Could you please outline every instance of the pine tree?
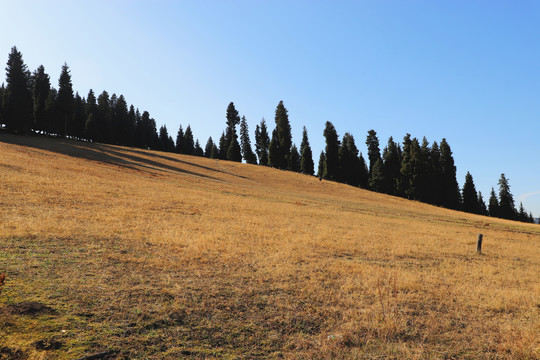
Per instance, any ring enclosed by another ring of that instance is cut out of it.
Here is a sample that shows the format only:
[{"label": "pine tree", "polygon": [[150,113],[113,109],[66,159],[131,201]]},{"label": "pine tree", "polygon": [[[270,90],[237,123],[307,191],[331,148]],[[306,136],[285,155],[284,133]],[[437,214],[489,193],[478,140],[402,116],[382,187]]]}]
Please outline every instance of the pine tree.
[{"label": "pine tree", "polygon": [[202,157],[203,155],[204,157],[204,152],[200,144],[198,139],[196,139],[194,148],[194,152],[193,155]]},{"label": "pine tree", "polygon": [[523,222],[529,222],[529,217],[523,206],[522,202],[520,202],[519,210],[518,211],[517,216],[517,220]]},{"label": "pine tree", "polygon": [[169,135],[165,124],[160,127],[159,134],[159,143],[160,150],[165,151],[169,151],[169,143],[168,141]]},{"label": "pine tree", "polygon": [[[111,102],[112,117],[115,121],[114,122],[115,125],[114,130],[114,143],[122,145],[129,145],[130,139],[130,135],[132,132],[131,124],[129,115],[128,106],[124,96],[120,94],[120,96],[116,98],[115,103]],[[167,138],[167,150],[164,151],[170,151],[170,145]]]},{"label": "pine tree", "polygon": [[132,105],[131,104],[129,109],[128,116],[128,121],[127,125],[128,129],[128,133],[126,134],[127,144],[129,146],[135,146],[136,142],[137,117],[135,109],[136,108]]},{"label": "pine tree", "polygon": [[291,148],[291,151],[289,159],[288,169],[292,171],[299,172],[300,172],[300,155],[297,148],[295,144],[293,144]]},{"label": "pine tree", "polygon": [[225,132],[223,132],[220,138],[219,143],[219,154],[218,158],[224,160],[228,159],[227,158],[227,153],[228,147]]},{"label": "pine tree", "polygon": [[371,177],[373,168],[378,159],[382,158],[381,157],[379,146],[379,141],[376,133],[373,129],[368,131],[368,135],[366,139],[366,144],[368,148],[369,168],[369,173]]},{"label": "pine tree", "polygon": [[292,140],[291,129],[288,116],[288,111],[284,106],[283,101],[281,101],[276,108],[275,114],[276,132],[276,140],[278,143],[276,157],[277,163],[273,166],[278,168],[285,169],[288,167],[290,152],[292,144]]},{"label": "pine tree", "polygon": [[177,133],[175,149],[176,149],[176,152],[181,154],[184,153],[184,132],[181,124]]},{"label": "pine tree", "polygon": [[379,192],[383,192],[385,183],[384,174],[384,166],[381,158],[379,158],[373,167],[369,182],[369,187],[374,191]]},{"label": "pine tree", "polygon": [[489,216],[494,217],[498,217],[500,216],[499,207],[499,203],[497,197],[493,188],[492,187],[488,204],[488,208]]},{"label": "pine tree", "polygon": [[438,206],[441,206],[443,201],[442,190],[442,181],[441,160],[440,162],[441,155],[438,143],[434,141],[431,147],[430,160],[430,164],[431,174],[430,179],[431,187],[431,203]]},{"label": "pine tree", "polygon": [[208,158],[212,158],[211,157],[212,152],[214,145],[215,147],[212,137],[209,137],[206,144],[204,152],[204,156]]},{"label": "pine tree", "polygon": [[184,145],[183,143],[184,154],[191,155],[193,155],[194,151],[194,139],[192,131],[190,125],[188,125],[185,131],[184,136]]},{"label": "pine tree", "polygon": [[443,137],[440,146],[441,157],[440,160],[441,165],[440,165],[442,184],[443,206],[452,209],[458,209],[460,204],[460,193],[458,184],[456,178],[456,169],[451,149],[449,145]]},{"label": "pine tree", "polygon": [[312,151],[309,141],[306,127],[304,125],[302,140],[300,148],[301,161],[300,166],[300,171],[305,174],[313,175],[314,171],[314,165]]},{"label": "pine tree", "polygon": [[[97,109],[96,118],[99,131],[98,138],[100,142],[107,143],[113,143],[113,136],[111,120],[112,113],[111,108],[110,97],[107,91],[104,90],[97,98]],[[148,141],[144,144],[150,148],[151,137],[150,130],[151,130],[150,123],[150,118],[148,113],[148,117],[145,130],[146,129],[145,138]]]},{"label": "pine tree", "polygon": [[325,178],[331,180],[337,180],[338,176],[339,168],[339,150],[340,144],[337,132],[335,128],[331,122],[327,121],[325,127],[323,134],[325,138],[326,144],[325,150],[326,164],[326,173]]},{"label": "pine tree", "polygon": [[322,150],[319,158],[317,176],[320,178],[326,177],[326,157],[324,152]]},{"label": "pine tree", "polygon": [[6,70],[6,86],[4,94],[4,120],[7,130],[17,132],[23,134],[30,132],[33,120],[33,106],[31,87],[31,76],[27,67],[22,58],[22,54],[18,51],[16,47],[12,47],[11,52],[9,55]]},{"label": "pine tree", "polygon": [[462,210],[466,212],[473,213],[480,213],[480,205],[478,197],[474,183],[472,175],[468,172],[467,172],[462,192],[462,200],[463,198]]},{"label": "pine tree", "polygon": [[74,98],[70,72],[66,63],[64,63],[60,74],[58,91],[57,102],[58,110],[61,117],[58,120],[56,128],[56,133],[62,137],[72,135],[72,130],[71,121],[73,113],[73,108]]},{"label": "pine tree", "polygon": [[44,128],[46,134],[51,134],[55,133],[55,124],[56,120],[60,117],[57,108],[57,92],[55,88],[51,87],[49,94],[45,103],[45,121]]},{"label": "pine tree", "polygon": [[242,116],[240,124],[240,131],[241,145],[242,155],[247,164],[257,164],[257,159],[251,148],[251,142],[249,136],[249,132],[247,122],[245,116]]},{"label": "pine tree", "polygon": [[362,154],[363,153],[360,153],[359,160],[359,167],[358,174],[359,182],[359,186],[364,189],[368,189],[369,185],[369,171],[365,160]]},{"label": "pine tree", "polygon": [[398,195],[403,197],[407,197],[410,192],[409,188],[412,181],[411,158],[411,146],[412,144],[411,135],[407,133],[404,137],[403,142],[403,147],[401,159],[400,176],[397,183]]},{"label": "pine tree", "polygon": [[258,124],[255,131],[255,143],[256,153],[259,160],[259,164],[266,166],[268,165],[268,156],[270,140],[268,133],[264,117],[261,121],[260,126]]},{"label": "pine tree", "polygon": [[46,121],[45,104],[50,92],[51,87],[49,75],[45,73],[44,65],[40,65],[37,69],[33,74],[33,125],[35,131],[43,132],[46,128]]},{"label": "pine tree", "polygon": [[4,83],[2,83],[2,85],[0,87],[0,129],[5,122],[4,115],[4,98],[6,90],[5,87]]},{"label": "pine tree", "polygon": [[85,101],[77,92],[74,99],[73,113],[72,120],[72,134],[76,139],[80,140],[84,138],[84,133],[86,120],[85,109]]},{"label": "pine tree", "polygon": [[479,190],[478,194],[479,212],[482,215],[488,215],[488,212],[486,204],[484,200],[481,192]]},{"label": "pine tree", "polygon": [[513,197],[510,192],[510,188],[509,181],[503,173],[498,183],[499,187],[499,217],[506,219],[516,219],[516,211]]},{"label": "pine tree", "polygon": [[415,184],[417,191],[417,196],[418,200],[428,203],[433,203],[433,198],[431,186],[431,179],[432,171],[430,161],[431,150],[429,146],[429,142],[427,141],[426,137],[424,137],[418,153],[416,166],[415,167]]},{"label": "pine tree", "polygon": [[354,137],[349,133],[345,133],[342,139],[341,145],[339,149],[339,158],[338,181],[351,185],[358,186],[360,182],[359,177],[359,161],[358,154],[359,152],[355,144]]},{"label": "pine tree", "polygon": [[281,153],[279,145],[279,141],[277,133],[277,128],[275,128],[272,133],[272,138],[270,141],[268,149],[268,166],[281,169]]},{"label": "pine tree", "polygon": [[397,184],[399,179],[401,175],[400,171],[401,165],[401,158],[399,150],[399,145],[395,143],[392,137],[389,137],[388,143],[383,152],[383,171],[385,183],[384,186],[383,191],[388,194],[393,195],[397,195]]},{"label": "pine tree", "polygon": [[240,117],[238,111],[236,110],[233,101],[228,106],[226,114],[226,122],[227,126],[225,135],[226,137],[226,159],[233,161],[241,161],[242,158],[240,146],[238,142],[238,136],[236,132],[236,127],[240,122]]}]

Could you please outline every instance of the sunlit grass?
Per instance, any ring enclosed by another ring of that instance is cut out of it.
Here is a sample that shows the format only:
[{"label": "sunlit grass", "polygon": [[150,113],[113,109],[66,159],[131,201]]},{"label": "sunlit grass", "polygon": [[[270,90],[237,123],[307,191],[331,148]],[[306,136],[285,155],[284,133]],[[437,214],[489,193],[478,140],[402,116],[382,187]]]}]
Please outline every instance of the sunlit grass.
[{"label": "sunlit grass", "polygon": [[[0,272],[8,274],[0,300],[0,351],[19,351],[31,358],[71,359],[111,349],[118,358],[304,358],[487,359],[534,359],[540,357],[540,227],[461,213],[374,193],[304,175],[262,167],[194,157],[110,146],[0,134]],[[54,312],[29,315],[14,313],[13,306],[26,300],[48,305]],[[38,350],[34,343],[47,338],[62,342],[60,349]],[[484,233],[483,256],[474,253],[477,234]]]}]

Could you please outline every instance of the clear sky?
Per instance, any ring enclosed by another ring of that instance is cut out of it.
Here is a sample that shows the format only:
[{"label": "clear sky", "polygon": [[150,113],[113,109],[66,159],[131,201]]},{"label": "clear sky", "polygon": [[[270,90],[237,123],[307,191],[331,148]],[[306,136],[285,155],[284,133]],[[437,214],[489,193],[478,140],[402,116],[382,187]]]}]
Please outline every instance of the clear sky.
[{"label": "clear sky", "polygon": [[252,141],[256,124],[264,117],[272,130],[276,105],[282,100],[288,110],[295,143],[299,146],[303,125],[307,128],[316,163],[324,145],[323,130],[325,121],[331,121],[341,137],[345,132],[353,133],[360,151],[366,155],[365,141],[368,129],[378,132],[382,150],[390,136],[401,142],[406,132],[420,139],[424,136],[431,142],[446,138],[453,149],[460,187],[468,170],[487,203],[492,186],[498,191],[497,182],[503,172],[509,179],[516,206],[521,202],[536,217],[540,216],[540,30],[540,1],[452,1],[397,1],[373,0],[369,1],[193,0],[100,0],[88,1],[66,0],[0,0],[0,58],[5,63],[12,46],[17,46],[30,70],[43,64],[55,88],[64,61],[70,66],[74,88],[84,97],[91,88],[98,94],[104,91],[124,95],[129,103],[149,112],[159,126],[165,124],[174,139],[180,123],[185,128],[189,123],[203,148],[209,136],[217,141],[225,127],[225,114],[228,103],[233,101],[238,111],[248,119]]}]

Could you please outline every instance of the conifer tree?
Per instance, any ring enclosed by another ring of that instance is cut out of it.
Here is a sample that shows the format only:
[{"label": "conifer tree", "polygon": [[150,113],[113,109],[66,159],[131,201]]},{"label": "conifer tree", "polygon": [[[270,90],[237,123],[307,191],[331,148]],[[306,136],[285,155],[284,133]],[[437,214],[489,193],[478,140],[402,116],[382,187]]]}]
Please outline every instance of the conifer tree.
[{"label": "conifer tree", "polygon": [[5,121],[4,118],[4,102],[5,90],[5,86],[3,82],[2,85],[0,87],[0,128],[1,128]]},{"label": "conifer tree", "polygon": [[272,133],[272,138],[270,141],[268,149],[268,166],[281,169],[281,153],[279,145],[279,141],[277,133],[277,128],[275,128]]},{"label": "conifer tree", "polygon": [[518,209],[517,216],[517,220],[523,222],[529,222],[529,217],[523,206],[522,202],[520,202],[519,211]]},{"label": "conifer tree", "polygon": [[60,73],[58,92],[57,101],[57,105],[60,116],[56,128],[56,133],[62,137],[71,135],[72,130],[70,120],[72,119],[74,98],[72,85],[70,71],[66,63],[65,62]]},{"label": "conifer tree", "polygon": [[389,137],[388,143],[383,152],[383,167],[384,181],[385,181],[383,189],[384,192],[391,195],[397,195],[397,183],[400,177],[401,160],[401,156],[399,150],[399,145],[395,143],[392,137]]},{"label": "conifer tree", "polygon": [[73,115],[72,120],[72,134],[76,139],[80,140],[84,138],[85,125],[86,121],[85,108],[85,101],[77,92],[74,99]]},{"label": "conifer tree", "polygon": [[488,215],[488,212],[486,204],[484,200],[481,192],[479,190],[478,194],[479,212],[482,215]]},{"label": "conifer tree", "polygon": [[219,143],[219,154],[218,158],[224,160],[228,159],[227,158],[227,153],[228,147],[225,132],[223,132],[220,138]]},{"label": "conifer tree", "polygon": [[[292,140],[291,129],[288,116],[288,111],[284,106],[283,101],[281,101],[276,108],[275,115],[276,131],[275,135],[276,135],[277,146],[275,147],[277,151],[275,158],[277,162],[274,166],[278,168],[285,169],[288,167],[290,152],[292,144]],[[274,139],[274,132],[273,137]]]},{"label": "conifer tree", "polygon": [[48,98],[45,102],[45,134],[51,134],[55,133],[55,124],[56,120],[60,117],[57,108],[57,92],[55,88],[51,87]]},{"label": "conifer tree", "polygon": [[193,155],[202,157],[203,155],[204,157],[204,152],[200,144],[198,139],[196,139],[194,148],[194,152]]},{"label": "conifer tree", "polygon": [[[99,131],[98,136],[98,141],[105,143],[111,143],[113,139],[112,129],[111,124],[111,119],[112,113],[110,105],[110,97],[107,91],[104,90],[97,98],[97,107],[96,118]],[[150,123],[150,118],[148,113],[148,117],[145,128],[147,132],[144,138],[148,141],[144,144],[150,148],[150,136],[149,131],[151,130]],[[156,132],[155,128],[153,132]]]},{"label": "conifer tree", "polygon": [[377,158],[375,165],[373,167],[371,175],[369,181],[369,187],[374,191],[379,192],[383,192],[385,183],[384,174],[384,168],[383,163],[381,158]]},{"label": "conifer tree", "polygon": [[317,175],[319,178],[323,178],[326,177],[326,157],[324,152],[322,150],[319,158]]},{"label": "conifer tree", "polygon": [[438,143],[434,141],[431,147],[430,157],[430,162],[431,174],[430,179],[431,187],[431,203],[438,206],[442,205],[443,198],[442,193],[442,184],[441,163],[440,159],[441,155]]},{"label": "conifer tree", "polygon": [[325,127],[323,134],[325,138],[326,144],[325,150],[326,164],[326,173],[325,178],[331,180],[337,180],[338,176],[339,166],[339,150],[340,144],[337,132],[335,128],[331,122],[327,121]]},{"label": "conifer tree", "polygon": [[169,151],[169,140],[168,142],[169,136],[168,131],[165,124],[160,127],[159,134],[159,141],[160,145],[159,146],[161,151]]},{"label": "conifer tree", "polygon": [[126,134],[127,140],[127,145],[130,146],[135,146],[136,140],[137,117],[134,105],[130,105],[129,111],[128,114],[128,134]]},{"label": "conifer tree", "polygon": [[175,148],[177,153],[184,153],[184,132],[181,124],[177,133],[176,142]]},{"label": "conifer tree", "polygon": [[300,155],[297,148],[295,144],[293,144],[291,148],[291,151],[289,159],[288,169],[292,171],[299,172],[300,172]]},{"label": "conifer tree", "polygon": [[409,188],[412,181],[411,158],[411,146],[412,144],[411,135],[407,133],[404,137],[403,142],[403,147],[401,159],[400,175],[397,186],[398,191],[398,195],[403,197],[407,197],[410,192]]},{"label": "conifer tree", "polygon": [[369,173],[371,177],[371,175],[373,168],[378,159],[382,158],[381,157],[379,146],[379,141],[377,135],[377,134],[373,129],[368,131],[368,135],[366,139],[366,144],[368,148],[369,168]]},{"label": "conifer tree", "polygon": [[261,121],[260,126],[258,124],[255,131],[255,143],[256,153],[259,160],[259,164],[262,165],[267,166],[269,161],[268,160],[268,156],[270,140],[264,117]]},{"label": "conifer tree", "polygon": [[192,131],[190,125],[188,125],[185,131],[184,136],[184,142],[183,144],[184,154],[191,155],[193,155],[194,151],[194,139]]},{"label": "conifer tree", "polygon": [[430,161],[431,150],[427,141],[426,137],[424,137],[421,145],[418,152],[416,160],[415,169],[415,184],[417,191],[417,196],[418,200],[428,203],[433,203],[433,198],[431,186],[431,175],[432,173]]},{"label": "conifer tree", "polygon": [[359,186],[364,189],[368,189],[369,185],[369,171],[365,160],[362,154],[363,153],[360,153],[359,160],[359,176],[358,174],[359,182]]},{"label": "conifer tree", "polygon": [[240,122],[240,117],[238,111],[236,110],[233,101],[228,106],[226,114],[226,122],[227,126],[225,135],[226,139],[226,159],[233,161],[241,161],[242,158],[240,145],[238,142],[238,136],[236,132],[236,127]]},{"label": "conifer tree", "polygon": [[302,140],[300,148],[301,161],[300,166],[300,171],[305,174],[314,175],[314,165],[312,151],[309,141],[306,127],[304,125]]},{"label": "conifer tree", "polygon": [[248,126],[245,116],[242,116],[240,124],[240,131],[241,145],[242,155],[247,164],[257,164],[257,159],[251,148],[251,142],[249,137],[249,133]]},{"label": "conifer tree", "polygon": [[209,137],[206,144],[204,152],[204,156],[208,158],[212,158],[211,157],[212,152],[214,145],[215,147],[212,137]]},{"label": "conifer tree", "polygon": [[489,216],[494,217],[499,217],[499,203],[497,197],[493,188],[492,187],[488,204],[488,208]]},{"label": "conifer tree", "polygon": [[[114,123],[115,124],[114,131],[114,143],[122,145],[129,145],[130,139],[130,134],[135,130],[131,128],[132,124],[130,121],[128,106],[124,96],[121,94],[115,101],[111,103],[112,118],[115,120]],[[167,137],[167,142],[166,151],[170,151],[170,144]]]},{"label": "conifer tree", "polygon": [[4,93],[4,120],[6,127],[9,131],[14,131],[23,134],[30,132],[33,120],[33,107],[31,87],[31,76],[27,67],[22,58],[22,54],[13,46],[9,55],[6,70],[6,87]]},{"label": "conifer tree", "polygon": [[354,137],[349,133],[345,133],[342,139],[341,145],[339,149],[339,165],[338,174],[339,172],[338,180],[349,185],[358,186],[360,182],[359,177],[360,172],[359,167],[360,165],[358,155],[359,152],[355,144]]},{"label": "conifer tree", "polygon": [[85,112],[86,120],[85,124],[84,137],[88,140],[93,141],[97,141],[98,137],[98,129],[95,117],[96,116],[97,108],[96,98],[92,89],[90,89],[88,95],[87,95]]},{"label": "conifer tree", "polygon": [[473,213],[480,213],[480,205],[478,197],[474,183],[472,175],[468,172],[467,172],[462,192],[462,200],[463,198],[462,210],[466,212]]},{"label": "conifer tree", "polygon": [[33,126],[35,131],[45,132],[46,126],[46,121],[45,104],[50,92],[51,87],[49,75],[45,73],[44,65],[40,65],[37,69],[33,74]]},{"label": "conifer tree", "polygon": [[442,184],[443,206],[452,209],[458,209],[460,204],[460,193],[458,184],[456,178],[456,169],[451,149],[445,138],[443,138],[440,145],[441,158],[440,159],[440,165]]},{"label": "conifer tree", "polygon": [[510,190],[509,180],[506,178],[504,173],[503,173],[498,183],[499,187],[499,216],[505,219],[515,219],[516,215],[516,211],[513,197]]}]

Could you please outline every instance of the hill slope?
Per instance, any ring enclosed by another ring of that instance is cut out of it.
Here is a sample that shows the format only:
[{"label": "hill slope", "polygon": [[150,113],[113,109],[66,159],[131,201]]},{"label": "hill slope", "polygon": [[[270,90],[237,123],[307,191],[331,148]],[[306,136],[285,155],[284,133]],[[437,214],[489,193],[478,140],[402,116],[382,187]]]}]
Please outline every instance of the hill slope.
[{"label": "hill slope", "polygon": [[[0,272],[8,275],[0,300],[0,358],[50,358],[71,359],[105,351],[110,358],[393,358],[397,359],[488,358],[540,358],[540,227],[461,213],[370,192],[300,174],[238,163],[105,145],[0,134]],[[475,255],[476,234],[484,233],[484,255]]]}]

